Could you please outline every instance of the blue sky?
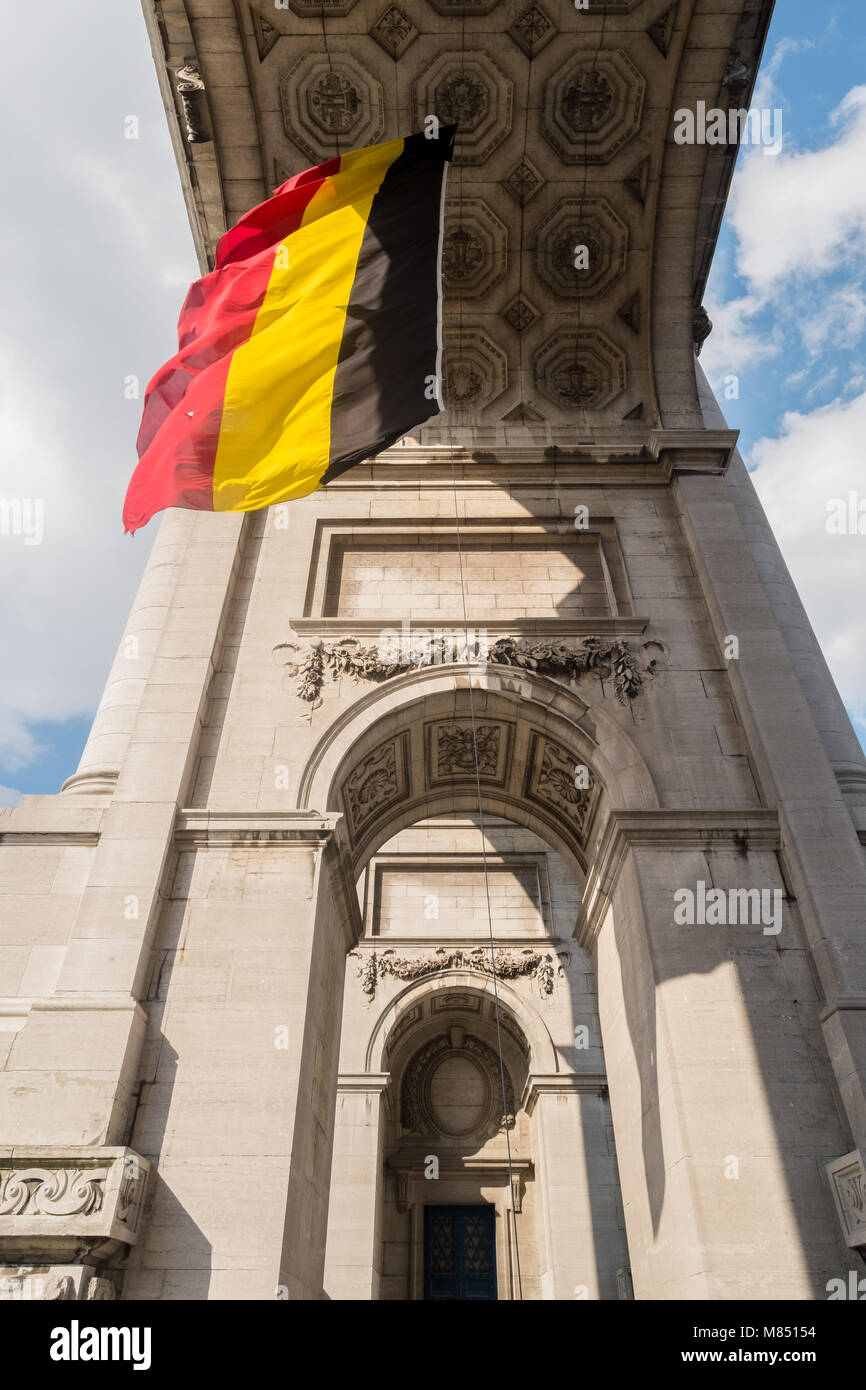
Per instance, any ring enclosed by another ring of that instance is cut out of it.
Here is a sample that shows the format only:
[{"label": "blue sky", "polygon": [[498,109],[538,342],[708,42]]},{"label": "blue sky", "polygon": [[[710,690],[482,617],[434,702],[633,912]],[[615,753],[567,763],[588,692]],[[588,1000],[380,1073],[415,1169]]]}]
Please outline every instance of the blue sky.
[{"label": "blue sky", "polygon": [[741,449],[862,742],[866,743],[866,535],[832,535],[827,532],[828,507],[853,491],[866,502],[866,80],[866,6],[858,0],[814,4],[809,0],[778,0],[753,104],[783,111],[784,147],[776,158],[752,147],[741,151],[705,302],[715,327],[701,358],[731,425],[741,430]]},{"label": "blue sky", "polygon": [[[18,792],[53,792],[74,771],[153,536],[123,537],[118,517],[133,456],[141,402],[124,399],[125,377],[147,378],[174,351],[176,317],[187,286],[198,272],[144,25],[137,4],[79,0],[53,9],[49,39],[40,50],[40,89],[52,93],[51,109],[63,117],[33,113],[33,75],[28,63],[8,64],[0,100],[6,152],[4,221],[0,225],[4,320],[0,342],[0,496],[45,498],[45,541],[30,548],[7,536],[0,547],[0,638],[6,658],[0,693],[0,804],[13,804]],[[705,303],[716,326],[701,357],[730,422],[741,431],[742,450],[859,734],[866,743],[866,536],[828,534],[827,504],[853,490],[866,500],[866,8],[863,0],[778,0],[755,103],[783,110],[784,146],[778,157],[742,150]],[[0,18],[6,52],[29,52],[32,22],[20,6],[6,6]],[[140,139],[124,139],[128,115],[138,116]]]}]

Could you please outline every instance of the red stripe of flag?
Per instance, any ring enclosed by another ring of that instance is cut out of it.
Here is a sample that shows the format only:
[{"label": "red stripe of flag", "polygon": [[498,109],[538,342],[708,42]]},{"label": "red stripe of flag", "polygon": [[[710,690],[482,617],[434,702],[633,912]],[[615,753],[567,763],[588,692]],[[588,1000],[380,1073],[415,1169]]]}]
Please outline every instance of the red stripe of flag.
[{"label": "red stripe of flag", "polygon": [[273,270],[271,249],[300,226],[306,208],[324,180],[338,172],[340,161],[338,156],[287,180],[267,201],[250,210],[218,241],[215,270],[191,285],[178,320],[178,352],[154,375],[145,392],[142,421],[137,442],[139,461],[128,488],[124,511],[126,530],[135,530],[140,516],[174,505],[203,510],[213,510],[213,476],[226,382],[233,352],[249,339]]}]

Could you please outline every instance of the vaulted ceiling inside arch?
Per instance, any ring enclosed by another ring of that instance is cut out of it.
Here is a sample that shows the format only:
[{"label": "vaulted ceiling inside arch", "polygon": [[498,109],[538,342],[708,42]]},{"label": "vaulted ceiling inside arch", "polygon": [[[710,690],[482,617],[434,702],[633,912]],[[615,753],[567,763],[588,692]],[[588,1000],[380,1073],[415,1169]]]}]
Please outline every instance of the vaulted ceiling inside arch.
[{"label": "vaulted ceiling inside arch", "polygon": [[[450,176],[443,264],[446,299],[446,390],[453,422],[546,429],[549,439],[619,429],[698,425],[693,360],[695,325],[737,147],[675,144],[674,112],[680,108],[748,106],[773,0],[589,0],[585,11],[568,0],[219,0],[143,0],[202,263],[207,264],[220,233],[287,176],[338,152],[420,129],[429,113],[459,123],[456,163]],[[589,265],[575,266],[577,246],[587,247]]]}]

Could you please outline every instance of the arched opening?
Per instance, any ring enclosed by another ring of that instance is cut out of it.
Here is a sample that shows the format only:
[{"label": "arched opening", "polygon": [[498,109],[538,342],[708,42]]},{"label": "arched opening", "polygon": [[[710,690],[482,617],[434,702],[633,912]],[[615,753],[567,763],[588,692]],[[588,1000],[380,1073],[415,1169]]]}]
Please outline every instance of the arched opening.
[{"label": "arched opening", "polygon": [[423,817],[389,837],[369,858],[357,881],[363,933],[347,960],[325,1283],[330,1298],[416,1299],[571,1298],[578,1287],[592,1297],[617,1298],[617,1274],[626,1263],[592,963],[570,935],[580,906],[580,885],[571,863],[534,830],[485,808],[483,838],[477,811]]},{"label": "arched opening", "polygon": [[[299,780],[298,803],[342,816],[345,846],[356,880],[359,938],[346,961],[325,1280],[329,1297],[363,1299],[476,1298],[617,1298],[627,1261],[592,962],[572,936],[595,846],[611,805],[657,805],[648,771],[616,720],[589,707],[564,686],[527,672],[463,672],[412,672],[364,695],[324,733]],[[433,1246],[456,1257],[452,1272],[434,1268]],[[480,1251],[486,1270],[469,1270],[468,1250]]]}]

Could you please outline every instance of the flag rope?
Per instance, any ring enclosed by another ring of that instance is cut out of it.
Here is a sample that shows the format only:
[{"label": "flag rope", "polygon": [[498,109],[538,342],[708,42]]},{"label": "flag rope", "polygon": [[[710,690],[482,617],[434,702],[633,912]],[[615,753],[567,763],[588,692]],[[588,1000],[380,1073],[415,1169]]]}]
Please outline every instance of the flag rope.
[{"label": "flag rope", "polygon": [[[508,1112],[507,1089],[502,1043],[501,1015],[490,888],[486,833],[478,747],[476,713],[472,677],[470,673],[467,687],[472,739],[472,745],[490,955],[490,973],[492,982],[494,1009],[508,1180],[508,1198],[507,1213],[510,1218],[518,1301],[523,1299],[522,1277],[515,1206],[516,1196],[509,1124],[513,1119]],[[455,527],[466,654],[468,662],[469,626],[457,484],[453,426],[449,413],[446,417],[455,519]],[[466,43],[466,17],[464,9],[461,19],[461,64],[465,63]],[[463,314],[463,294],[457,294],[458,342],[462,336]],[[459,165],[458,207],[462,205],[462,169]],[[522,261],[522,245],[518,251]],[[445,400],[443,382],[442,395]],[[524,129],[524,150],[526,134]]]}]

